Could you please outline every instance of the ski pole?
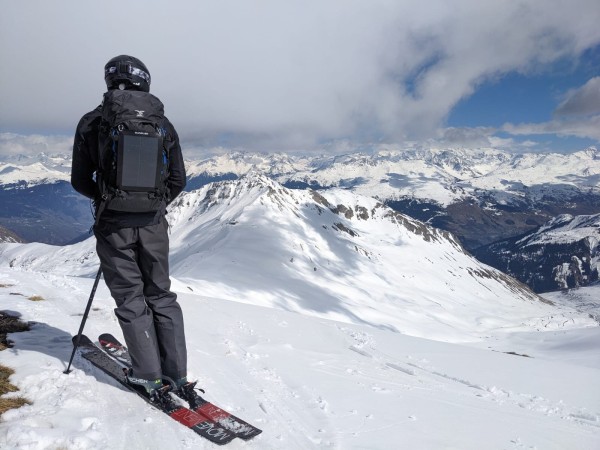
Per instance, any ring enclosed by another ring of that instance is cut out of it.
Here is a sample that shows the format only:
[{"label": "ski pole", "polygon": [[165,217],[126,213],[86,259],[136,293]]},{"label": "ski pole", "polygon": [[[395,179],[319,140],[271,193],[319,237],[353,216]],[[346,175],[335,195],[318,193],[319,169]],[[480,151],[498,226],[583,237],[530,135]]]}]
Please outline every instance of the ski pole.
[{"label": "ski pole", "polygon": [[84,326],[88,316],[92,303],[101,275],[101,266],[98,270],[93,286],[79,329],[77,337],[75,341],[72,353],[67,368],[63,373],[68,374],[71,372],[70,368],[76,351],[79,345]]}]

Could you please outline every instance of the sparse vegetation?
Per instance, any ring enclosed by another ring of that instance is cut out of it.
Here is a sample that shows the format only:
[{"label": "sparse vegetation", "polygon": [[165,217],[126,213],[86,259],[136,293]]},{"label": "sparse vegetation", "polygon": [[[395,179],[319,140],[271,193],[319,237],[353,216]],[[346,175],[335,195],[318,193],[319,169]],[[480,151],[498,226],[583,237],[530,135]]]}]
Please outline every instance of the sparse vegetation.
[{"label": "sparse vegetation", "polygon": [[18,391],[18,388],[9,382],[8,379],[14,372],[12,369],[3,365],[0,365],[0,415],[11,409],[18,408],[31,402],[23,397],[14,397],[4,398],[3,396],[8,393]]},{"label": "sparse vegetation", "polygon": [[[0,415],[11,409],[18,408],[31,402],[21,396],[6,398],[3,397],[6,393],[19,391],[17,387],[11,384],[8,380],[10,376],[14,373],[14,370],[4,365],[0,365]],[[6,338],[8,333],[20,332],[29,330],[29,325],[15,317],[0,312],[0,351],[12,347]]]},{"label": "sparse vegetation", "polygon": [[30,326],[26,323],[21,321],[16,317],[11,316],[4,313],[0,312],[0,351],[4,350],[11,347],[10,343],[7,340],[7,334],[17,332],[28,331]]},{"label": "sparse vegetation", "polygon": [[[33,295],[28,297],[28,299],[31,301],[41,301],[45,300],[45,298],[39,295]],[[25,295],[21,293],[17,292],[10,292],[9,295],[12,295],[25,297]],[[1,287],[12,286],[10,285],[3,285],[5,286],[0,285],[0,287]]]}]

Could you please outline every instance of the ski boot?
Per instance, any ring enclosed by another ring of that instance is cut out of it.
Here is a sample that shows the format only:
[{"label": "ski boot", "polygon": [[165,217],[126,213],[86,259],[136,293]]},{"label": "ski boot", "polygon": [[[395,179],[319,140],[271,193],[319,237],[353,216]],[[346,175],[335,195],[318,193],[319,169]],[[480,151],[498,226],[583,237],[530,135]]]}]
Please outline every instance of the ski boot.
[{"label": "ski boot", "polygon": [[149,398],[151,402],[157,404],[162,409],[166,411],[172,411],[177,409],[180,407],[169,394],[172,389],[172,385],[164,384],[161,379],[151,380],[143,379],[132,376],[132,370],[130,369],[126,373],[126,377],[127,383],[133,386],[136,390]]},{"label": "ski boot", "polygon": [[196,388],[197,381],[192,382],[188,382],[186,378],[182,378],[184,379],[179,380],[175,385],[174,393],[179,397],[188,402],[190,409],[194,410],[206,402],[196,391],[204,393],[204,390]]}]

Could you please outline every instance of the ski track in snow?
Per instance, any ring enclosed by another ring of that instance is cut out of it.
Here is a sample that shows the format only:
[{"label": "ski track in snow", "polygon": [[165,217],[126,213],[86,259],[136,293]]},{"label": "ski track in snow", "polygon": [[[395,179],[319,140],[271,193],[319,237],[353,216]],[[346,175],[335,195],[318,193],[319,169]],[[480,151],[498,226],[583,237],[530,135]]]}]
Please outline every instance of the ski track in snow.
[{"label": "ski track in snow", "polygon": [[[488,386],[438,370],[427,361],[417,362],[408,354],[404,362],[393,361],[393,357],[377,350],[375,343],[368,336],[358,335],[354,332],[350,332],[350,336],[357,342],[348,348],[353,351],[374,361],[378,364],[412,376],[417,376],[421,382],[426,378],[428,386],[435,386],[439,389],[452,390],[460,395],[475,396],[482,399],[502,404],[509,403],[516,406],[549,416],[552,415],[568,421],[575,421],[583,425],[600,428],[600,415],[591,413],[584,409],[574,408],[561,401],[556,402],[536,395],[515,392],[496,386]],[[451,383],[435,384],[435,377],[440,377],[444,381],[451,381]],[[349,331],[343,327],[339,329]],[[465,391],[464,387],[469,388]]]},{"label": "ski track in snow", "polygon": [[[348,342],[347,350],[359,356],[359,361],[343,361],[338,358],[318,359],[310,364],[317,373],[334,377],[355,380],[356,388],[370,391],[374,395],[396,395],[405,391],[425,391],[431,396],[451,393],[452,397],[481,399],[514,408],[520,408],[548,416],[556,416],[563,420],[572,420],[585,426],[598,427],[600,420],[597,415],[532,394],[516,393],[498,386],[488,386],[452,375],[427,366],[426,362],[415,363],[410,355],[402,362],[378,350],[375,341],[369,333],[352,330],[344,326],[328,324]],[[269,365],[270,355],[252,349],[269,340],[243,321],[237,321],[224,344],[229,355],[239,357],[248,368],[248,373],[254,381],[260,380],[260,407],[271,420],[277,420],[279,426],[309,438],[309,443],[294,441],[293,445],[299,448],[334,447],[347,436],[372,435],[397,427],[402,423],[419,420],[416,414],[409,414],[401,421],[396,420],[386,424],[376,419],[376,413],[370,410],[364,411],[360,406],[346,411],[337,411],[333,405],[337,402],[328,400],[328,394],[319,391],[316,387],[289,385],[276,369]],[[349,421],[348,428],[343,427],[331,434],[329,430],[342,417]],[[305,411],[314,411],[318,417],[306,417]],[[365,358],[369,371],[363,370],[364,362],[360,360]],[[236,342],[245,341],[243,346],[235,343],[233,336],[237,334]],[[285,345],[287,351],[294,351],[293,345]],[[278,326],[286,326],[285,321]]]},{"label": "ski track in snow", "polygon": [[[252,383],[259,386],[260,397],[258,404],[266,416],[275,418],[278,422],[278,426],[283,428],[284,434],[296,437],[291,445],[298,448],[310,448],[317,444],[332,443],[325,432],[324,436],[314,435],[314,431],[318,427],[318,433],[324,433],[324,422],[327,416],[320,414],[316,418],[309,412],[305,413],[306,403],[314,403],[306,397],[310,395],[306,392],[306,387],[296,390],[286,384],[275,368],[268,366],[268,354],[255,353],[243,347],[231,338],[224,341],[229,355],[237,355],[246,367],[248,376],[252,378]],[[250,344],[259,342],[255,335],[255,331],[242,321],[237,321],[232,335],[239,334],[244,335]],[[321,398],[315,401],[322,410]],[[290,404],[295,404],[301,407],[294,410]],[[239,335],[236,340],[240,342]]]}]

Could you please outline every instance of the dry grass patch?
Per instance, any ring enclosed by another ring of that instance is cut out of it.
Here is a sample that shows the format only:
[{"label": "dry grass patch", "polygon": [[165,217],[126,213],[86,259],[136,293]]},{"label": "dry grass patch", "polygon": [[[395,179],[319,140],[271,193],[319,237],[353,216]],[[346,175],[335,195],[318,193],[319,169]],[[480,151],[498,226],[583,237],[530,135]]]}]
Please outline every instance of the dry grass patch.
[{"label": "dry grass patch", "polygon": [[34,295],[27,298],[31,301],[41,301],[45,300],[45,298],[39,295]]},{"label": "dry grass patch", "polygon": [[[18,391],[18,388],[10,383],[8,379],[14,372],[15,370],[0,364],[0,415],[10,409],[17,408],[30,403],[27,399],[19,396],[15,397],[3,398],[5,394]],[[0,351],[4,350],[12,346],[7,339],[7,333],[20,332],[29,330],[29,325],[21,321],[17,318],[0,312]]]},{"label": "dry grass patch", "polygon": [[7,339],[7,333],[10,333],[27,331],[30,329],[28,324],[21,321],[16,317],[11,316],[4,313],[0,312],[0,351],[5,349],[11,347],[11,346]]},{"label": "dry grass patch", "polygon": [[1,365],[0,366],[0,415],[13,408],[18,408],[27,404],[31,404],[31,402],[22,397],[13,397],[5,398],[3,397],[6,393],[18,391],[18,388],[9,382],[8,379],[14,372],[11,368]]}]

